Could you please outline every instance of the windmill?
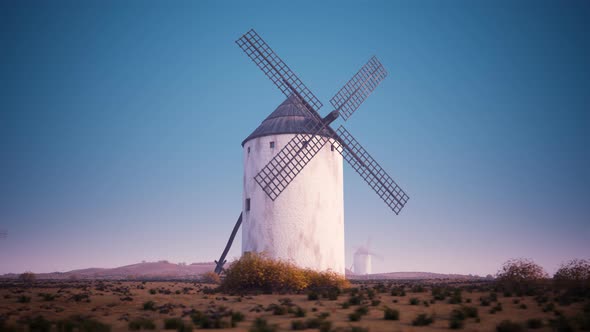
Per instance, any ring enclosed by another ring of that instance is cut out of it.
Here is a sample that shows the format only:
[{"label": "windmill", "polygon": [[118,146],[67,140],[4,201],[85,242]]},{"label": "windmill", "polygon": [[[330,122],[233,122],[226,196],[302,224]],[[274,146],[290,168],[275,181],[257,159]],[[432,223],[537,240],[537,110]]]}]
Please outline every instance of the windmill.
[{"label": "windmill", "polygon": [[397,215],[410,198],[342,125],[335,130],[329,125],[340,116],[346,121],[386,76],[387,72],[376,57],[372,57],[336,94],[330,101],[334,109],[323,118],[318,111],[323,105],[316,97],[252,28],[235,42],[281,91],[288,98],[263,121],[259,127],[242,142],[244,157],[244,192],[243,209],[215,269],[218,274],[222,271],[226,256],[242,222],[242,252],[268,252],[271,257],[289,260],[300,266],[320,270],[329,269],[344,275],[344,235],[342,159],[346,160],[387,205]]},{"label": "windmill", "polygon": [[359,247],[355,251],[353,257],[353,265],[351,270],[358,275],[367,275],[372,273],[372,257],[379,258],[377,259],[383,260],[383,257],[381,255],[377,254],[370,249],[370,240],[367,240],[367,244]]}]

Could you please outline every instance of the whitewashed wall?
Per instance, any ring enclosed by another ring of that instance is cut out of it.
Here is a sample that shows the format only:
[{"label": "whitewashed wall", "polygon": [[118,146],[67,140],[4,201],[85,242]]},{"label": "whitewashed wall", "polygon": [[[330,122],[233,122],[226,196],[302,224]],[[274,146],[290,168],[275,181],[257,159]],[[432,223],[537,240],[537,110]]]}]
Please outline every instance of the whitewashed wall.
[{"label": "whitewashed wall", "polygon": [[[342,157],[336,150],[331,151],[330,144],[326,144],[274,202],[263,191],[253,178],[289,141],[295,135],[291,134],[281,134],[255,138],[244,144],[244,175],[242,241],[242,252],[265,252],[271,257],[290,261],[302,267],[323,271],[329,269],[343,275],[345,270],[343,193],[343,166]],[[245,200],[250,197],[250,211],[246,211]],[[270,148],[270,141],[275,141],[275,149]]]}]

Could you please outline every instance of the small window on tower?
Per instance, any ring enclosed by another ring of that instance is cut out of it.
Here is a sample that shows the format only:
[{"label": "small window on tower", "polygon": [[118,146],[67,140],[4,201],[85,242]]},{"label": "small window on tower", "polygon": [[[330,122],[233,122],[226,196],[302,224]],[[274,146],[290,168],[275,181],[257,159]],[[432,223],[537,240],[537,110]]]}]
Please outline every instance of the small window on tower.
[{"label": "small window on tower", "polygon": [[275,143],[276,142],[272,141],[270,143],[270,148],[273,149],[275,148]]},{"label": "small window on tower", "polygon": [[245,204],[245,209],[246,211],[250,211],[250,198],[247,198]]},{"label": "small window on tower", "polygon": [[250,151],[250,147],[247,147],[247,152],[249,155]]}]

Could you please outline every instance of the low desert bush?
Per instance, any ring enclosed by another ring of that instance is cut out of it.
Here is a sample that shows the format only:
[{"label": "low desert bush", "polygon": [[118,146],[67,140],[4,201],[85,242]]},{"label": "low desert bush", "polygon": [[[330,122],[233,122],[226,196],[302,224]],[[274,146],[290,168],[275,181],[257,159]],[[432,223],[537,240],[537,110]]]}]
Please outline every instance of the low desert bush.
[{"label": "low desert bush", "polygon": [[499,323],[496,327],[496,331],[499,332],[519,332],[524,331],[524,330],[523,326],[517,323],[513,322],[509,320],[503,320],[503,321]]},{"label": "low desert bush", "polygon": [[156,327],[155,323],[150,319],[144,318],[137,318],[129,322],[128,326],[129,330],[139,330],[143,329],[148,330],[154,330]]},{"label": "low desert bush", "polygon": [[361,314],[357,312],[353,312],[348,315],[349,320],[354,322],[359,321],[361,320],[362,316]]},{"label": "low desert bush", "polygon": [[36,275],[32,272],[28,271],[19,275],[18,279],[23,282],[29,284],[29,283],[33,283],[36,279]]},{"label": "low desert bush", "polygon": [[264,318],[258,317],[253,323],[250,329],[249,328],[249,332],[273,332],[278,331],[278,326],[276,325],[269,325],[267,321]]},{"label": "low desert bush", "polygon": [[434,320],[433,316],[429,316],[426,314],[420,314],[412,321],[412,325],[415,326],[426,326],[431,324],[435,321]]},{"label": "low desert bush", "polygon": [[418,298],[410,298],[409,303],[411,305],[418,305],[420,302]]},{"label": "low desert bush", "polygon": [[399,320],[399,310],[394,309],[387,307],[385,307],[384,310],[384,319],[387,320]]},{"label": "low desert bush", "polygon": [[201,280],[203,283],[214,284],[220,284],[221,282],[220,276],[216,273],[212,271],[208,271],[201,276]]},{"label": "low desert bush", "polygon": [[289,262],[271,259],[263,254],[253,253],[243,255],[239,260],[233,262],[226,270],[226,274],[224,279],[221,283],[220,289],[226,292],[233,293],[238,293],[262,291],[268,293],[302,292],[308,290],[313,290],[319,292],[334,288],[341,289],[350,286],[345,277],[333,272],[319,272],[308,269],[302,269]]},{"label": "low desert bush", "polygon": [[31,301],[31,297],[24,295],[20,295],[22,296],[17,297],[17,302],[20,303],[29,303]]},{"label": "low desert bush", "polygon": [[148,301],[143,303],[143,310],[147,310],[154,311],[156,310],[156,303],[153,301]]},{"label": "low desert bush", "polygon": [[541,319],[540,319],[530,318],[532,319],[528,319],[526,323],[528,329],[537,329],[542,327],[543,325],[543,323]]},{"label": "low desert bush", "polygon": [[28,326],[30,331],[45,332],[50,332],[52,323],[48,320],[43,317],[44,316],[38,315],[40,316],[36,316],[33,318],[27,319],[27,322],[26,322]]},{"label": "low desert bush", "polygon": [[294,330],[303,330],[307,329],[307,327],[304,321],[300,320],[294,320],[292,321],[291,322],[291,329]]},{"label": "low desert bush", "polygon": [[179,318],[167,318],[165,319],[164,320],[164,329],[167,330],[175,330],[181,332],[185,332],[190,331],[193,329],[189,326],[184,324],[186,323],[181,319]]},{"label": "low desert bush", "polygon": [[94,319],[86,316],[79,315],[70,316],[68,319],[61,320],[56,323],[57,331],[64,332],[71,332],[75,331],[86,332],[109,332],[111,329],[110,325],[105,324]]}]

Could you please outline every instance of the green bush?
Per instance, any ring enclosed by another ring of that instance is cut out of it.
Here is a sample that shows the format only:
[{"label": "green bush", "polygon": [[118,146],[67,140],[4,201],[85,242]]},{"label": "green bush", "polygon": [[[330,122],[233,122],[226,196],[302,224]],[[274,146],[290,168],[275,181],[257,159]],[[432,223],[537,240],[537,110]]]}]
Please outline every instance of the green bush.
[{"label": "green bush", "polygon": [[524,331],[524,330],[523,326],[517,323],[515,323],[509,320],[504,320],[496,326],[496,331],[499,332],[519,332]]},{"label": "green bush", "polygon": [[260,317],[256,318],[248,332],[275,332],[279,329],[277,325],[269,325],[268,322],[263,318]]},{"label": "green bush", "polygon": [[308,293],[308,300],[311,301],[315,301],[319,300],[319,294],[317,292],[313,291],[312,291]]},{"label": "green bush", "polygon": [[294,330],[303,330],[307,329],[306,323],[301,320],[294,320],[292,321],[291,322],[291,329]]},{"label": "green bush", "polygon": [[348,315],[349,320],[352,321],[360,321],[362,316],[361,314],[357,312],[353,312]]},{"label": "green bush", "polygon": [[146,301],[148,302],[144,302],[143,306],[143,310],[147,310],[154,311],[156,310],[156,305],[154,301]]},{"label": "green bush", "polygon": [[526,323],[528,329],[537,329],[542,327],[543,325],[542,321],[541,319],[537,319],[531,318],[533,319],[528,319]]},{"label": "green bush", "polygon": [[429,325],[434,322],[434,318],[432,316],[428,316],[425,314],[420,314],[412,321],[412,325],[417,326],[425,326]]},{"label": "green bush", "polygon": [[75,315],[68,318],[57,322],[57,330],[61,332],[71,332],[75,331],[84,332],[108,332],[112,329],[110,326],[88,317],[79,315]]},{"label": "green bush", "polygon": [[164,329],[169,330],[175,330],[181,332],[185,332],[190,331],[193,329],[189,326],[185,324],[183,320],[179,318],[167,318],[165,319],[164,320]]},{"label": "green bush", "polygon": [[151,320],[146,318],[137,318],[129,322],[128,326],[129,330],[138,330],[143,329],[150,330],[154,330],[156,327],[155,323]]},{"label": "green bush", "polygon": [[385,307],[384,310],[384,319],[387,320],[399,320],[399,310],[394,309],[387,307]]},{"label": "green bush", "polygon": [[17,300],[18,303],[29,303],[31,301],[31,297],[24,295],[22,295],[18,297]]},{"label": "green bush", "polygon": [[420,301],[419,300],[418,298],[410,298],[409,303],[411,305],[418,305]]},{"label": "green bush", "polygon": [[43,317],[43,316],[40,315],[28,320],[28,325],[31,332],[35,331],[36,332],[50,332],[52,323],[48,320]]},{"label": "green bush", "polygon": [[478,316],[478,311],[477,307],[471,306],[462,306],[461,309],[467,318],[477,318]]}]

